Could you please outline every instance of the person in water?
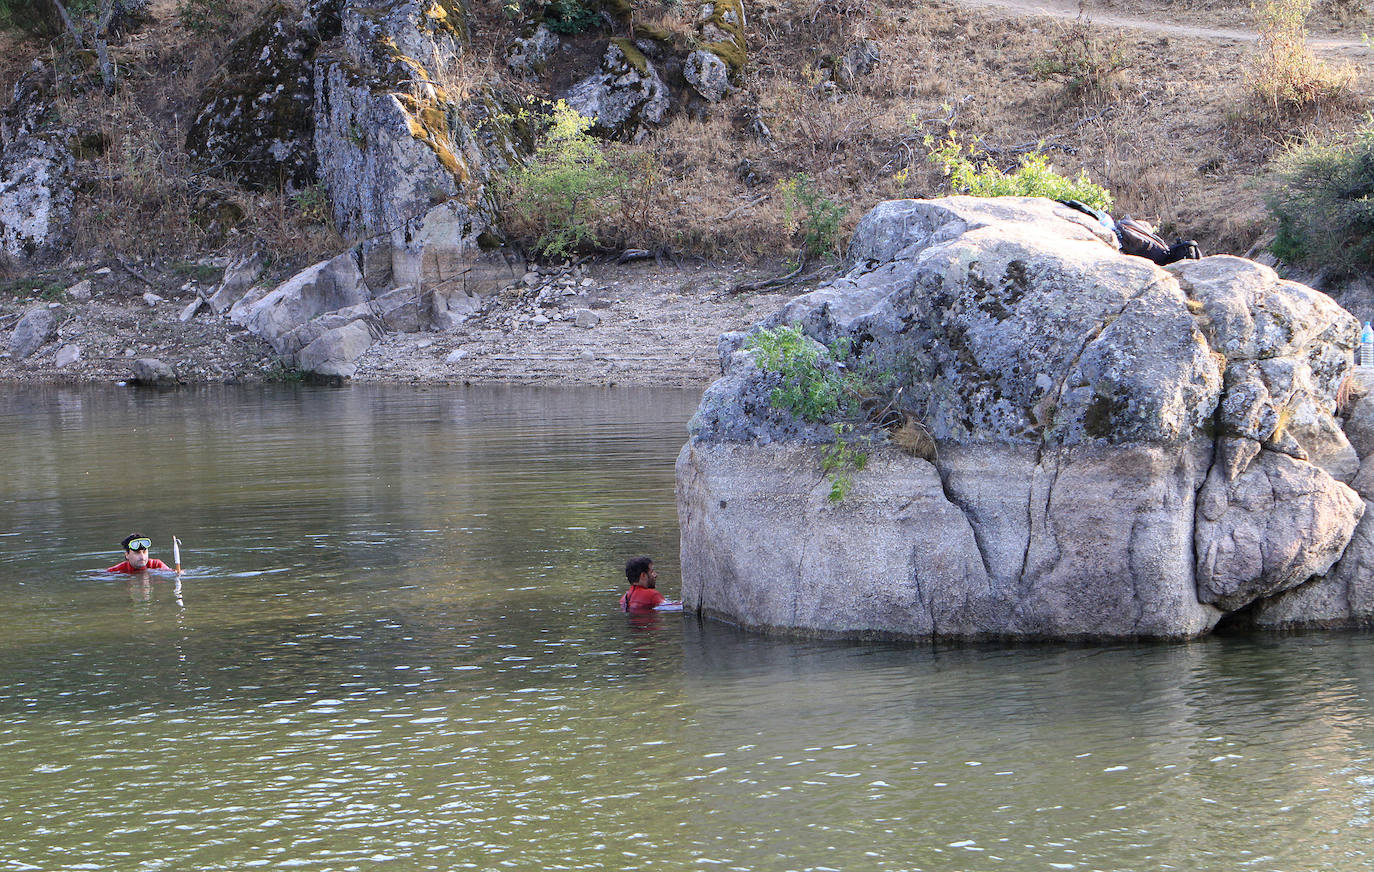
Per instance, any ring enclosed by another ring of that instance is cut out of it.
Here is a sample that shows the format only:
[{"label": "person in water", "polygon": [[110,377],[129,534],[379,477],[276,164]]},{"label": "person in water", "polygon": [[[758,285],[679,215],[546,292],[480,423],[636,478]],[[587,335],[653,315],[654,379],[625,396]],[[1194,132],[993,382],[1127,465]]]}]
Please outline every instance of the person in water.
[{"label": "person in water", "polygon": [[620,598],[620,607],[626,611],[639,611],[653,609],[664,604],[672,604],[656,588],[657,575],[652,559],[646,556],[633,557],[626,563],[625,570],[626,576],[631,586]]},{"label": "person in water", "polygon": [[121,544],[125,554],[125,560],[121,563],[108,568],[106,572],[124,573],[129,574],[142,572],[151,569],[169,569],[168,565],[157,559],[149,557],[148,552],[151,542],[148,538],[140,534],[131,534],[124,539]]}]

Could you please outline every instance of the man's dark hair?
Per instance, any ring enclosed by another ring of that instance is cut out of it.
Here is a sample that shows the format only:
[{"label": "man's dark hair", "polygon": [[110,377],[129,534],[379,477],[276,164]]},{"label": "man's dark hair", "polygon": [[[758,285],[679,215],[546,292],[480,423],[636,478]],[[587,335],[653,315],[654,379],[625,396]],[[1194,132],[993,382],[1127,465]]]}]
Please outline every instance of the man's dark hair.
[{"label": "man's dark hair", "polygon": [[641,574],[648,572],[653,563],[652,559],[646,556],[637,556],[628,560],[625,566],[625,572],[627,579],[631,585],[638,581]]},{"label": "man's dark hair", "polygon": [[129,543],[137,539],[148,538],[136,532],[135,534],[131,534],[123,539],[121,543],[123,550],[128,551],[129,549]]}]

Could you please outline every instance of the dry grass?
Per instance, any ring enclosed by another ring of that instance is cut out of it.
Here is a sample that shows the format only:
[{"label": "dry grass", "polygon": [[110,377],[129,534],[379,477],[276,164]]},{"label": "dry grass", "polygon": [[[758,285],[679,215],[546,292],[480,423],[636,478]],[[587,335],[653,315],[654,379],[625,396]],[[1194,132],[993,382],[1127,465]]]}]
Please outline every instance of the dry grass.
[{"label": "dry grass", "polygon": [[1307,43],[1306,21],[1311,8],[1311,0],[1265,0],[1255,10],[1261,46],[1246,76],[1247,88],[1261,123],[1316,116],[1325,113],[1348,113],[1358,108],[1361,102],[1352,90],[1356,72],[1350,66],[1329,64],[1318,59]]},{"label": "dry grass", "polygon": [[904,452],[912,456],[934,462],[936,458],[936,443],[928,429],[920,422],[911,417],[907,416],[900,427],[891,432],[890,437],[893,443]]}]

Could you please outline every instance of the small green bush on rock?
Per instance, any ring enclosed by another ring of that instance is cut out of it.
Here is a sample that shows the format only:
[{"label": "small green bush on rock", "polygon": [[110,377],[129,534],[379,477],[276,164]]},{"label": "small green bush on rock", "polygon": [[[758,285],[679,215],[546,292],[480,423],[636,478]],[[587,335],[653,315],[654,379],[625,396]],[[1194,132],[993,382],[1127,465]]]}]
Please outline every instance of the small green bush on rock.
[{"label": "small green bush on rock", "polygon": [[945,139],[937,143],[933,137],[927,137],[925,143],[930,161],[942,169],[954,192],[976,196],[993,197],[1002,196],[1045,197],[1057,200],[1077,200],[1104,211],[1110,211],[1113,201],[1111,193],[1105,188],[1092,182],[1083,170],[1074,180],[1056,172],[1050,164],[1048,155],[1040,151],[1033,151],[1021,156],[1019,166],[1013,173],[1003,173],[985,152],[961,143],[956,132],[951,131]]},{"label": "small green bush on rock", "polygon": [[756,364],[765,371],[779,374],[781,383],[770,395],[770,404],[805,421],[820,422],[840,411],[842,404],[849,405],[857,395],[859,387],[857,378],[824,365],[837,357],[834,350],[827,350],[808,338],[798,325],[784,326],[758,331],[746,340],[746,348],[754,352]]},{"label": "small green bush on rock", "polygon": [[[798,325],[783,326],[758,331],[746,340],[746,348],[754,352],[756,365],[764,371],[778,374],[781,383],[771,393],[770,402],[773,407],[786,411],[803,420],[816,423],[840,413],[854,415],[859,413],[859,399],[867,386],[860,377],[826,364],[847,356],[848,349],[841,345],[827,349],[809,339]],[[835,438],[825,449],[822,458],[822,471],[829,476],[831,502],[842,502],[852,483],[852,476],[866,465],[868,453],[860,447],[869,445],[869,437],[856,435],[853,423],[840,421],[829,424]]]}]

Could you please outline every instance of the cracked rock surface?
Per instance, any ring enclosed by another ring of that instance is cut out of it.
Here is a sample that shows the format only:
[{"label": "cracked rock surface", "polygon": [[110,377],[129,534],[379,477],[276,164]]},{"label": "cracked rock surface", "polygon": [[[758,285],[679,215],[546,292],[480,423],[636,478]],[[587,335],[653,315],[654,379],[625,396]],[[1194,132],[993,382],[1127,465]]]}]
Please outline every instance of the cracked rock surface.
[{"label": "cracked rock surface", "polygon": [[[844,356],[835,364],[864,377],[887,421],[917,421],[935,442],[928,460],[899,450],[873,414],[801,422],[769,402],[780,376],[758,369],[743,333],[721,337],[723,376],[706,391],[677,465],[684,596],[688,606],[743,625],[801,633],[961,638],[1190,638],[1209,632],[1226,614],[1270,613],[1273,626],[1315,623],[1290,606],[1278,617],[1271,604],[1328,576],[1343,578],[1339,563],[1364,513],[1364,501],[1349,485],[1361,463],[1335,416],[1337,392],[1351,365],[1359,325],[1332,300],[1248,260],[1219,256],[1164,268],[1119,253],[1114,240],[1073,210],[1043,199],[957,197],[931,201],[890,201],[874,208],[857,227],[841,279],[792,301],[753,331],[792,323]],[[832,422],[849,422],[872,458],[837,503],[820,465]],[[1322,626],[1359,623],[1349,603],[1370,601],[1346,582],[1338,594],[1306,595],[1323,606]]]}]

